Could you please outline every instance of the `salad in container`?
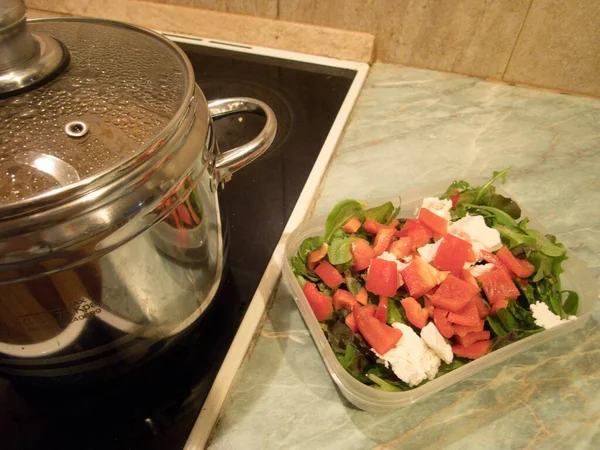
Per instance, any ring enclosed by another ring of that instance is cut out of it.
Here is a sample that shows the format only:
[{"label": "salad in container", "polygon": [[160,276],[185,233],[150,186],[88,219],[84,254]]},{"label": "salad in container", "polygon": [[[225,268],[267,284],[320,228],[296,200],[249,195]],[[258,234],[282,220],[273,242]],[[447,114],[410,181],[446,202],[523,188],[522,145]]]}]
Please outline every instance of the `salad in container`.
[{"label": "salad in container", "polygon": [[560,242],[522,212],[518,204],[494,186],[507,175],[508,169],[493,174],[489,180],[475,184],[462,180],[427,188],[392,201],[373,203],[349,199],[338,202],[326,218],[313,219],[295,231],[288,241],[284,274],[305,321],[332,377],[345,396],[360,409],[379,411],[406,406],[546,340],[582,327],[589,316],[596,296],[593,276]]}]

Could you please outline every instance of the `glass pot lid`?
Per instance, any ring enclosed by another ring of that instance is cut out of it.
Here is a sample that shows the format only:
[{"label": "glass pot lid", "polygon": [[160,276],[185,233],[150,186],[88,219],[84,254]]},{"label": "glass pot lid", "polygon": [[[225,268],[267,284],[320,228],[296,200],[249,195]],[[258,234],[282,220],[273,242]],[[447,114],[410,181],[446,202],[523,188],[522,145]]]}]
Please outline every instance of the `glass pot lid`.
[{"label": "glass pot lid", "polygon": [[40,202],[47,204],[85,187],[101,177],[113,175],[137,157],[149,151],[172,133],[193,96],[194,82],[193,71],[189,62],[178,47],[155,33],[121,23],[89,19],[50,19],[28,22],[29,31],[35,36],[51,36],[69,51],[70,61],[66,69],[49,80],[25,90],[0,94],[0,213],[27,204],[29,209]]}]

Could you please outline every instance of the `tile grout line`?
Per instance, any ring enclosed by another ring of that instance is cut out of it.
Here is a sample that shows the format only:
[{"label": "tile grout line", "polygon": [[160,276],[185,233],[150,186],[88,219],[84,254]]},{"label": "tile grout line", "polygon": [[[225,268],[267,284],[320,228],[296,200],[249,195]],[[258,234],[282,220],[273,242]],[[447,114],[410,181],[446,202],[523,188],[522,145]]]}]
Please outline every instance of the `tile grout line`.
[{"label": "tile grout line", "polygon": [[500,79],[503,81],[514,53],[517,46],[524,27],[530,12],[532,5],[535,0],[531,0],[519,31],[515,40],[515,43],[507,61],[505,68],[502,75]]}]

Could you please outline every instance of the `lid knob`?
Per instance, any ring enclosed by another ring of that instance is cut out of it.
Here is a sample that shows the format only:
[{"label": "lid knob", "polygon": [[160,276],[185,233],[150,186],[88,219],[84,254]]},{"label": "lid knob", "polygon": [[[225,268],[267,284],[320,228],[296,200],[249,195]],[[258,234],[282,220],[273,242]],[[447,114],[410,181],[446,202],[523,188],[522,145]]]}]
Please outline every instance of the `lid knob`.
[{"label": "lid knob", "polygon": [[65,68],[69,61],[69,54],[66,48],[62,43],[47,35],[30,33],[27,26],[26,17],[26,10],[22,0],[1,0],[0,5],[0,97],[31,87],[55,75]]}]

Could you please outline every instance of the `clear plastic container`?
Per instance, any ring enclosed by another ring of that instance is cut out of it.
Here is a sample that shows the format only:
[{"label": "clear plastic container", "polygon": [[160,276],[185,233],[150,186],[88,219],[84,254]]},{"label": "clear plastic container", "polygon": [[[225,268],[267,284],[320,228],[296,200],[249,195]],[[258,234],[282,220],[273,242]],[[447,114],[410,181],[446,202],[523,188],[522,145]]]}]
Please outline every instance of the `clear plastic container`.
[{"label": "clear plastic container", "polygon": [[[366,411],[379,412],[401,408],[428,397],[445,388],[546,341],[574,331],[583,327],[591,315],[598,293],[595,277],[580,259],[568,252],[569,259],[563,263],[564,272],[562,278],[563,288],[576,291],[580,297],[579,309],[577,313],[578,319],[541,332],[494,351],[459,368],[410,391],[396,392],[385,392],[363,384],[351,375],[340,365],[308,303],[292,271],[290,258],[296,254],[300,245],[307,237],[324,235],[324,225],[327,217],[318,217],[306,222],[295,230],[289,237],[287,241],[283,266],[283,277],[290,288],[291,292],[316,345],[332,378],[346,398],[357,407]],[[414,212],[421,204],[423,198],[441,195],[453,180],[447,180],[402,194],[402,210],[398,217],[414,217]],[[548,231],[524,210],[522,216],[530,217],[530,227],[545,233]],[[397,205],[398,197],[385,199],[366,200],[370,206],[375,206],[389,200]],[[481,185],[485,180],[470,180],[472,185]],[[507,196],[511,195],[497,186],[497,192]],[[513,195],[513,199],[522,205]]]}]

